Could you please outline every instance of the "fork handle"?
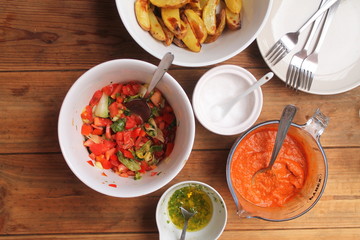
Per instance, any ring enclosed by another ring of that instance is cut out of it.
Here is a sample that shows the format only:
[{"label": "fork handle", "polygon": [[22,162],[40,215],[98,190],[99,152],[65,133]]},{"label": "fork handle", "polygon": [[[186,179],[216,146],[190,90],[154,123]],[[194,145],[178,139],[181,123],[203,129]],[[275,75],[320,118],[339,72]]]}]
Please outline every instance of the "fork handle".
[{"label": "fork handle", "polygon": [[306,28],[314,21],[324,12],[328,9],[339,0],[329,0],[320,7],[305,23],[298,31],[299,33],[303,31]]},{"label": "fork handle", "polygon": [[318,40],[317,44],[314,51],[312,52],[318,53],[321,47],[322,43],[323,43],[327,32],[330,26],[334,15],[337,9],[339,4],[338,3],[334,5],[329,9],[329,10],[324,21],[325,21],[321,30],[319,39]]},{"label": "fork handle", "polygon": [[[318,28],[321,22],[325,15],[325,13],[323,13],[323,14],[320,18],[320,15],[314,22],[307,39],[305,45],[303,49],[304,49],[307,53],[309,49],[313,39],[314,38]],[[321,0],[321,2],[319,8],[327,1],[325,0]]]}]

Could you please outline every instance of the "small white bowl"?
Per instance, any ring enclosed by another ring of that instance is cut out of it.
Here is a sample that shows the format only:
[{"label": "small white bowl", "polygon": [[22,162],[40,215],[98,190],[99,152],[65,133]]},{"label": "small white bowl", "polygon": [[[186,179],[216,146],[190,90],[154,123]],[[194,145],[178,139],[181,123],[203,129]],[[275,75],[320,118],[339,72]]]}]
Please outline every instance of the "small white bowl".
[{"label": "small white bowl", "polygon": [[[59,116],[58,125],[58,133],[59,141],[62,153],[69,167],[82,182],[91,188],[101,193],[116,197],[135,197],[144,195],[155,191],[166,185],[169,182],[180,172],[190,155],[194,141],[195,131],[195,122],[193,113],[190,102],[186,94],[180,85],[170,74],[166,73],[163,78],[158,84],[157,87],[164,95],[172,107],[177,119],[177,129],[174,148],[167,161],[161,161],[155,171],[160,174],[152,176],[150,172],[144,174],[140,180],[135,180],[131,178],[124,178],[119,176],[110,170],[102,170],[87,163],[87,160],[90,160],[88,151],[83,145],[84,138],[81,134],[82,121],[80,115],[83,109],[88,103],[95,91],[111,83],[128,82],[132,80],[136,80],[144,83],[150,80],[157,66],[143,61],[131,59],[120,59],[106,62],[98,65],[85,72],[73,85],[68,92],[62,104]],[[102,175],[103,171],[107,176]]]},{"label": "small white bowl", "polygon": [[135,0],[116,0],[117,9],[120,15],[122,21],[127,30],[132,37],[142,48],[155,57],[161,59],[164,54],[169,51],[173,53],[175,57],[173,63],[180,66],[195,67],[211,65],[224,61],[238,54],[250,45],[256,38],[265,24],[270,12],[273,0],[261,0],[243,1],[242,13],[242,20],[241,29],[234,31],[225,31],[215,42],[208,44],[203,44],[201,51],[197,53],[178,47],[173,44],[170,46],[166,46],[161,42],[156,40],[147,32],[140,27],[136,19],[134,8]]},{"label": "small white bowl", "polygon": [[215,121],[213,116],[214,112],[214,106],[226,99],[235,97],[255,83],[257,80],[250,72],[238,66],[232,65],[223,65],[211,69],[202,76],[198,82],[194,90],[192,102],[194,111],[197,118],[204,127],[213,132],[220,135],[234,135],[242,133],[254,124],[258,118],[261,112],[263,103],[263,98],[261,88],[258,88],[238,102],[225,117],[215,117],[220,120]]},{"label": "small white bowl", "polygon": [[211,219],[209,223],[202,229],[198,231],[186,233],[186,239],[190,240],[201,239],[210,239],[214,240],[218,239],[224,230],[227,222],[227,210],[226,205],[223,199],[219,193],[215,189],[208,185],[204,183],[196,181],[184,181],[171,186],[168,190],[164,192],[157,205],[156,214],[156,219],[158,230],[159,230],[160,240],[179,240],[182,230],[177,228],[171,221],[168,212],[168,203],[170,198],[175,191],[181,188],[188,186],[195,185],[199,185],[203,187],[203,191],[207,193],[211,200],[213,205],[213,214]]}]

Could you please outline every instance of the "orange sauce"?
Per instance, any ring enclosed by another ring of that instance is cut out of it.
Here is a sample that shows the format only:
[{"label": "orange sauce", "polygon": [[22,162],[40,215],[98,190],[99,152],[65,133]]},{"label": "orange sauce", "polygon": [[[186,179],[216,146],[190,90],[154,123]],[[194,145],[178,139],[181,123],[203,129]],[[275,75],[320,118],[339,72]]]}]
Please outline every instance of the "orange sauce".
[{"label": "orange sauce", "polygon": [[284,141],[283,145],[275,162],[271,170],[263,173],[257,174],[253,181],[252,178],[257,171],[268,166],[272,152],[277,130],[275,127],[264,126],[257,129],[248,134],[238,145],[232,157],[231,170],[231,177],[233,186],[236,192],[248,201],[260,207],[278,207],[283,205],[298,193],[304,185],[307,169],[307,164],[306,155],[303,149],[293,136],[288,133]]}]

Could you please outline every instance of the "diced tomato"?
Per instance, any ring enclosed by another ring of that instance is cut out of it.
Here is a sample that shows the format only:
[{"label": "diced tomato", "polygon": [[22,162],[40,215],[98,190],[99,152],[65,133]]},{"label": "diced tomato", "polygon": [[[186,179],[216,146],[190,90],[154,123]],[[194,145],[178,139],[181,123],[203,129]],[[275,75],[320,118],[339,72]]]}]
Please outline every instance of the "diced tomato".
[{"label": "diced tomato", "polygon": [[106,151],[112,148],[115,148],[116,144],[115,142],[110,140],[105,140],[104,138],[103,143],[105,148],[105,152]]},{"label": "diced tomato", "polygon": [[174,147],[174,143],[167,143],[166,148],[165,155],[166,157],[170,155]]},{"label": "diced tomato", "polygon": [[105,159],[106,160],[101,161],[102,167],[105,169],[110,169],[112,166],[113,165],[109,162],[111,161],[109,161]]},{"label": "diced tomato", "polygon": [[93,135],[102,135],[104,131],[102,128],[95,128],[92,132]]},{"label": "diced tomato", "polygon": [[132,115],[134,119],[135,120],[137,125],[141,125],[143,122],[142,118],[140,116],[136,115]]},{"label": "diced tomato", "polygon": [[155,91],[151,97],[150,98],[151,102],[156,106],[159,106],[160,103],[162,98],[161,93],[159,91]]},{"label": "diced tomato", "polygon": [[84,143],[84,146],[89,147],[94,144],[96,143],[91,139],[87,139]]},{"label": "diced tomato", "polygon": [[88,159],[87,163],[92,166],[94,166],[94,165],[93,161],[89,160]]},{"label": "diced tomato", "polygon": [[102,92],[106,94],[108,96],[110,96],[112,93],[114,89],[114,84],[110,84],[102,88]]},{"label": "diced tomato", "polygon": [[151,176],[154,176],[158,174],[158,172],[151,172]]},{"label": "diced tomato", "polygon": [[123,97],[119,96],[117,97],[116,98],[116,102],[119,103],[123,103],[124,99]]},{"label": "diced tomato", "polygon": [[146,161],[141,161],[140,164],[141,170],[139,170],[139,172],[144,173],[147,171],[152,170],[151,168]]},{"label": "diced tomato", "polygon": [[167,124],[171,124],[175,118],[174,114],[166,113],[163,115],[163,119]]},{"label": "diced tomato", "polygon": [[81,134],[87,136],[92,133],[93,129],[91,125],[87,124],[83,124],[81,130]]},{"label": "diced tomato", "polygon": [[134,95],[138,94],[140,89],[141,85],[137,83],[133,83],[132,86],[133,91]]},{"label": "diced tomato", "polygon": [[109,160],[110,162],[113,166],[117,167],[121,164],[120,163],[116,155],[114,154],[115,155],[111,155]]},{"label": "diced tomato", "polygon": [[93,121],[92,111],[92,107],[89,105],[87,105],[83,110],[81,114],[81,117],[84,123],[91,124]]},{"label": "diced tomato", "polygon": [[116,98],[116,94],[120,93],[121,92],[122,84],[117,84],[111,94],[110,97],[114,99]]},{"label": "diced tomato", "polygon": [[116,141],[122,141],[123,143],[124,139],[124,132],[117,132],[116,135]]},{"label": "diced tomato", "polygon": [[102,154],[103,155],[96,156],[96,161],[100,162],[103,168],[106,169],[110,169],[112,166],[110,162],[111,161],[106,160],[104,155]]},{"label": "diced tomato", "polygon": [[97,126],[102,127],[106,127],[107,125],[111,125],[112,123],[112,121],[111,120],[107,118],[95,117],[94,120],[94,125]]},{"label": "diced tomato", "polygon": [[139,136],[141,129],[140,127],[137,127],[133,129],[132,134],[131,135],[133,139],[134,137],[134,139]]},{"label": "diced tomato", "polygon": [[99,90],[95,92],[91,100],[90,99],[89,105],[92,107],[96,105],[99,101],[102,96],[102,94],[103,94],[101,90]]},{"label": "diced tomato", "polygon": [[117,185],[115,184],[108,184],[108,186],[112,187],[117,188]]},{"label": "diced tomato", "polygon": [[125,129],[129,129],[133,128],[137,125],[136,122],[133,117],[129,116],[131,117],[126,117],[126,120]]},{"label": "diced tomato", "polygon": [[122,147],[124,149],[128,149],[132,147],[134,144],[134,140],[131,136],[131,131],[127,131],[123,133],[124,137],[123,146],[119,146]]},{"label": "diced tomato", "polygon": [[100,143],[96,144],[96,143],[93,144],[89,146],[90,151],[96,155],[97,156],[102,154],[103,153],[104,145],[105,144]]},{"label": "diced tomato", "polygon": [[165,122],[161,122],[158,124],[158,128],[161,130],[164,130],[165,128]]},{"label": "diced tomato", "polygon": [[118,169],[120,173],[127,172],[128,170],[128,169],[124,164],[120,163],[118,167]]},{"label": "diced tomato", "polygon": [[135,176],[135,172],[133,171],[127,171],[128,176]]},{"label": "diced tomato", "polygon": [[133,92],[133,90],[129,84],[127,84],[123,86],[122,89],[122,93],[127,96],[131,96],[134,95]]},{"label": "diced tomato", "polygon": [[135,159],[134,158],[133,154],[129,151],[125,149],[121,149],[122,154],[123,152],[124,157],[131,159]]},{"label": "diced tomato", "polygon": [[106,128],[105,132],[105,136],[107,139],[111,139],[112,138],[111,134],[110,125],[107,125]]},{"label": "diced tomato", "polygon": [[95,160],[96,157],[94,153],[90,153],[89,155],[90,159]]},{"label": "diced tomato", "polygon": [[118,110],[120,110],[118,106],[118,103],[116,102],[114,102],[110,104],[108,108],[110,113],[110,117],[112,118],[116,117],[120,117],[120,113],[122,113]]},{"label": "diced tomato", "polygon": [[105,156],[106,160],[109,160],[111,156],[115,154],[116,152],[116,148],[112,148],[110,149],[105,152]]}]

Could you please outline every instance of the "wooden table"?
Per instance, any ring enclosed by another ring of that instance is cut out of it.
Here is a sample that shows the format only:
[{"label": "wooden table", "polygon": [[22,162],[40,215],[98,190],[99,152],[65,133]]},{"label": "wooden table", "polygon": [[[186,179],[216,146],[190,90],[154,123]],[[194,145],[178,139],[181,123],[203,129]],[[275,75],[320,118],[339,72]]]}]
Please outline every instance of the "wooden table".
[{"label": "wooden table", "polygon": [[[299,109],[294,121],[303,124],[318,108],[330,118],[330,124],[321,138],[329,163],[329,177],[325,192],[319,203],[307,214],[295,220],[277,223],[253,219],[238,219],[235,206],[226,184],[225,169],[228,152],[237,136],[219,136],[208,131],[197,122],[195,143],[189,160],[184,168],[176,178],[163,188],[146,196],[129,199],[122,199],[105,196],[85,186],[70,170],[65,162],[60,150],[57,137],[57,121],[61,103],[70,87],[78,77],[91,67],[107,60],[122,58],[131,58],[144,60],[154,64],[159,62],[135,43],[124,27],[119,17],[114,0],[71,0],[59,1],[1,0],[0,5],[0,239],[159,239],[155,219],[155,207],[161,195],[170,186],[183,180],[198,180],[209,184],[219,191],[225,199],[228,209],[228,222],[221,239],[360,239],[360,88],[336,95],[322,96],[293,91],[285,87],[284,83],[277,78],[263,87],[264,103],[262,112],[257,122],[279,118],[285,104],[295,104]],[[254,42],[246,50],[222,64],[234,64],[246,68],[258,78],[269,71]],[[176,78],[191,99],[194,87],[199,77],[212,67],[190,68],[172,66],[169,72]]]}]

